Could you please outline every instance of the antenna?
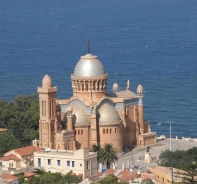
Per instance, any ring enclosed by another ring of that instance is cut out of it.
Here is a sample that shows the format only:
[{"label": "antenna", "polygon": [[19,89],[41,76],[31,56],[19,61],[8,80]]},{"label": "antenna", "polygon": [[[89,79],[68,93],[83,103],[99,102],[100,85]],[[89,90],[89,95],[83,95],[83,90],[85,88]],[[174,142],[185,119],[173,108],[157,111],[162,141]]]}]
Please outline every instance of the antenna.
[{"label": "antenna", "polygon": [[88,49],[88,53],[90,53],[90,40],[88,38],[87,43]]}]

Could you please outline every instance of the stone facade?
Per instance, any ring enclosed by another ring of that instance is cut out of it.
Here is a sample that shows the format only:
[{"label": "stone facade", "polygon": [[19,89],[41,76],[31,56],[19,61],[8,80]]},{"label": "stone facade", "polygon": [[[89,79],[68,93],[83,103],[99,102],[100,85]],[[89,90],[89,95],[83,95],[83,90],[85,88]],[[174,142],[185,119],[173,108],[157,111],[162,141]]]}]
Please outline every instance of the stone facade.
[{"label": "stone facade", "polygon": [[57,86],[53,88],[51,78],[46,74],[42,82],[42,87],[38,87],[40,110],[39,133],[39,146],[43,148],[48,148],[62,150],[76,150],[89,147],[93,144],[99,144],[112,143],[119,153],[123,151],[123,148],[127,148],[136,145],[147,145],[156,143],[156,132],[151,132],[149,123],[144,120],[143,103],[143,89],[142,84],[138,86],[136,94],[130,90],[130,83],[128,80],[127,83],[126,90],[120,91],[116,82],[113,86],[113,92],[110,94],[107,93],[107,83],[108,75],[105,71],[103,66],[98,57],[89,53],[81,57],[75,67],[74,72],[71,76],[71,80],[73,91],[73,96],[68,99],[56,99]]},{"label": "stone facade", "polygon": [[62,150],[54,150],[47,148],[47,149],[37,152],[34,153],[34,168],[41,168],[45,170],[47,172],[58,173],[65,174],[72,170],[74,174],[79,175],[84,177],[82,178],[86,178],[93,175],[97,174],[97,154],[93,152],[89,152],[89,149],[87,148],[82,149],[74,151]]}]

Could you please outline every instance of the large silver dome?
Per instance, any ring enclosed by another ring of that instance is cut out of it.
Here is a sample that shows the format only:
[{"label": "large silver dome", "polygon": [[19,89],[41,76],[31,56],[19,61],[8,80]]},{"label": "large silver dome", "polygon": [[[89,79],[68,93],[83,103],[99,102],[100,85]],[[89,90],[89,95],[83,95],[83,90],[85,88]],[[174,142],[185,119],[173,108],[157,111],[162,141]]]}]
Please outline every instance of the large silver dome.
[{"label": "large silver dome", "polygon": [[84,56],[82,56],[75,67],[74,72],[74,76],[81,77],[93,77],[100,76],[105,74],[104,68],[101,62],[98,58],[98,57],[93,55],[89,53]]},{"label": "large silver dome", "polygon": [[121,122],[121,121],[120,117],[118,113],[113,106],[107,103],[105,104],[104,104],[98,109],[98,113],[100,117],[99,118],[99,125],[105,125],[120,124]]}]

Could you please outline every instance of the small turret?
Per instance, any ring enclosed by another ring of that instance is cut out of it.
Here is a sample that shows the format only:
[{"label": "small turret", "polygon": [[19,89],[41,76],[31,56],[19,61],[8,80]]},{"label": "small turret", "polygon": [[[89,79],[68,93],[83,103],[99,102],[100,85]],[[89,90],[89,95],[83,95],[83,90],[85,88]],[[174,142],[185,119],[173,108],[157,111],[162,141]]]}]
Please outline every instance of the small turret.
[{"label": "small turret", "polygon": [[143,98],[143,87],[140,83],[140,85],[138,85],[137,90],[137,95],[142,98]]},{"label": "small turret", "polygon": [[119,89],[119,87],[117,83],[114,83],[112,89],[113,92],[117,92]]},{"label": "small turret", "polygon": [[127,81],[127,85],[126,89],[129,90],[130,88],[130,80]]}]

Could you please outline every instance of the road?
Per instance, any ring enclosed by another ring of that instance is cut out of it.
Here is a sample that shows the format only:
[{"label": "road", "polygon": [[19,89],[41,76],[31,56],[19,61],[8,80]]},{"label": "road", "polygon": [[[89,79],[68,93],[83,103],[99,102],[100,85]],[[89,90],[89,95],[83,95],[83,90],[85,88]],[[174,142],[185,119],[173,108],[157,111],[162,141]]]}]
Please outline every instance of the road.
[{"label": "road", "polygon": [[[156,161],[153,161],[149,163],[139,159],[141,156],[141,158],[145,156],[147,146],[137,146],[131,151],[121,155],[119,157],[118,163],[115,165],[117,165],[117,169],[126,168],[128,168],[128,166],[132,166],[137,165],[141,166],[145,169],[150,166],[152,166],[157,165]],[[151,145],[149,151],[151,154],[153,158],[157,158],[160,154],[161,152],[166,150],[169,149],[170,151],[170,139],[164,139],[166,140],[161,140],[156,143],[158,144],[152,145]],[[179,150],[186,150],[193,147],[197,147],[197,141],[187,141],[179,139],[171,139],[171,149],[172,151]]]}]

